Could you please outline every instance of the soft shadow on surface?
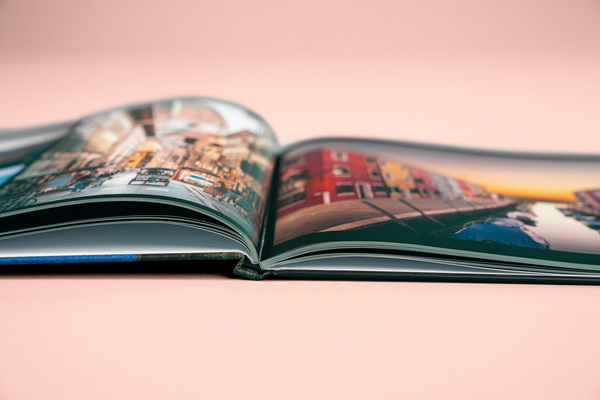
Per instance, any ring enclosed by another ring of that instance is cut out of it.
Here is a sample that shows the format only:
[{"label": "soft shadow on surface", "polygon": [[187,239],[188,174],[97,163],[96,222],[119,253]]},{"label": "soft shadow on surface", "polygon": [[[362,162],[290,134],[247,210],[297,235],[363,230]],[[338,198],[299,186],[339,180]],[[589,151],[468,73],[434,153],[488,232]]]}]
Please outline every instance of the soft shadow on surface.
[{"label": "soft shadow on surface", "polygon": [[166,262],[151,262],[122,263],[82,263],[60,264],[12,265],[0,267],[0,280],[11,279],[73,279],[83,278],[122,279],[198,279],[202,280],[211,279],[239,279],[233,272],[236,261],[212,261],[208,262],[190,261]]},{"label": "soft shadow on surface", "polygon": [[[255,282],[238,276],[232,272],[237,262],[229,260],[209,261],[211,262],[187,261],[168,262],[164,261],[149,261],[126,263],[80,263],[58,264],[16,265],[0,266],[0,281],[21,280],[60,280],[83,279],[120,280],[196,280],[200,281],[215,280],[235,280]],[[545,285],[596,286],[600,285],[600,278],[547,277],[489,276],[449,274],[445,275],[414,273],[406,273],[401,276],[393,274],[339,274],[323,272],[319,273],[271,275],[265,278],[264,282],[322,281],[343,281],[349,283],[371,282],[409,284],[491,284],[495,286],[516,284],[523,285]]]},{"label": "soft shadow on surface", "polygon": [[233,273],[234,263],[221,261],[203,265],[191,262],[179,262],[169,264],[165,262],[138,262],[133,267],[130,263],[66,264],[14,266],[4,267],[0,273],[0,282],[14,280],[65,280],[88,279],[111,280],[193,280],[202,281],[217,280],[246,281],[250,284],[264,282],[336,282],[345,282],[349,284],[371,283],[378,282],[382,284],[428,284],[451,285],[456,284],[506,286],[516,285],[583,286],[600,286],[600,278],[564,277],[538,277],[461,275],[457,274],[440,275],[434,274],[404,274],[400,277],[393,274],[333,274],[327,273],[272,275],[258,282],[240,277]]}]

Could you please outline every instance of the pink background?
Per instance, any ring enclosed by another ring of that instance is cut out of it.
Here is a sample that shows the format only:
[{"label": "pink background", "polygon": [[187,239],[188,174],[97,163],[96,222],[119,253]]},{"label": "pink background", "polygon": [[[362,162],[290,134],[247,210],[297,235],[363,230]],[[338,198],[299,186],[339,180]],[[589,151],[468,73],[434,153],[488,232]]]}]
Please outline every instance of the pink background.
[{"label": "pink background", "polygon": [[[600,1],[382,1],[328,0],[298,2],[265,0],[156,1],[0,0],[0,127],[12,128],[65,120],[118,105],[180,95],[206,95],[240,102],[260,113],[272,124],[283,144],[324,135],[366,136],[489,148],[599,153],[600,55]],[[0,278],[0,399],[213,398],[351,398],[594,399],[600,398],[600,291],[598,287],[382,282],[274,281],[255,283],[208,274],[182,276],[21,276]]]}]

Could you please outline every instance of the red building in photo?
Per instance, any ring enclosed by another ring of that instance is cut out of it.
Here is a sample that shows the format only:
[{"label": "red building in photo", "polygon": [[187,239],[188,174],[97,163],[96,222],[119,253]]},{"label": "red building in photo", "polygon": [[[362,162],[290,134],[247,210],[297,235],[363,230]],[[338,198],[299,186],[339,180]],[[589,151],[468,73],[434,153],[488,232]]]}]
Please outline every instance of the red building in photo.
[{"label": "red building in photo", "polygon": [[278,215],[280,216],[302,208],[320,204],[326,204],[338,201],[347,200],[379,198],[387,198],[388,194],[380,172],[376,157],[334,148],[323,148],[284,159],[281,166],[281,175],[278,206]]},{"label": "red building in photo", "polygon": [[431,176],[428,172],[420,168],[416,167],[410,167],[411,174],[414,182],[415,188],[411,192],[412,197],[419,198],[442,198],[441,194],[438,189]]}]

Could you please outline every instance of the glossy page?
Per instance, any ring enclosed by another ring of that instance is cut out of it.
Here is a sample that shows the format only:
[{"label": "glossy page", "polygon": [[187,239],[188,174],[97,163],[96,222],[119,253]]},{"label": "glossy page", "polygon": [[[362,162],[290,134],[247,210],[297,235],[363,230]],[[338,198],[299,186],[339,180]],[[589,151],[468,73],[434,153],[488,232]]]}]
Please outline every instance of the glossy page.
[{"label": "glossy page", "polygon": [[426,247],[483,254],[566,261],[578,259],[586,263],[597,263],[600,252],[600,156],[588,155],[556,155],[505,153],[403,143],[345,139],[323,139],[295,146],[281,157],[275,229],[273,233],[273,255],[299,248],[332,243],[331,247],[355,245],[388,247],[397,244],[422,249]]},{"label": "glossy page", "polygon": [[113,201],[117,198],[135,201],[148,201],[177,203],[200,210],[236,227],[256,245],[262,224],[277,150],[277,145],[271,129],[262,118],[242,106],[218,100],[199,98],[167,100],[118,109],[87,117],[75,125],[69,134],[21,170],[9,169],[7,173],[19,173],[0,188],[0,211],[4,215],[25,212],[34,208],[95,201]]}]

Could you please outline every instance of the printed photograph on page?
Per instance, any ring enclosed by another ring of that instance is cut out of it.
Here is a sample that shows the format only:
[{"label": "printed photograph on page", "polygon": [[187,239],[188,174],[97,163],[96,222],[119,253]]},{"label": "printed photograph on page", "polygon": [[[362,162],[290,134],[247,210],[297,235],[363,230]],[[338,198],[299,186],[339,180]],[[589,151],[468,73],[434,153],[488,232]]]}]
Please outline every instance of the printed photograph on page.
[{"label": "printed photograph on page", "polygon": [[407,147],[400,144],[344,141],[340,140],[315,143],[292,150],[282,157],[280,169],[276,227],[274,233],[274,244],[348,240],[411,243],[461,248],[468,242],[476,244],[476,250],[512,248],[515,253],[525,249],[600,254],[600,161],[584,159],[529,159],[517,156],[503,156],[473,152],[459,152],[421,147]]},{"label": "printed photograph on page", "polygon": [[238,224],[250,236],[255,239],[261,226],[267,199],[277,147],[272,131],[262,119],[246,109],[230,103],[207,99],[167,100],[138,107],[111,111],[86,118],[64,139],[57,143],[22,171],[0,186],[0,212],[8,212],[28,207],[102,196],[156,196],[194,204],[222,215]]}]

